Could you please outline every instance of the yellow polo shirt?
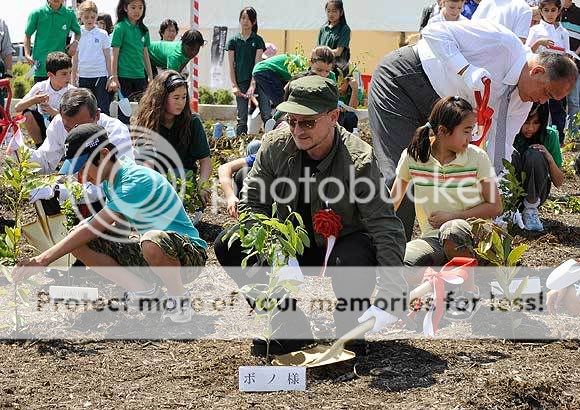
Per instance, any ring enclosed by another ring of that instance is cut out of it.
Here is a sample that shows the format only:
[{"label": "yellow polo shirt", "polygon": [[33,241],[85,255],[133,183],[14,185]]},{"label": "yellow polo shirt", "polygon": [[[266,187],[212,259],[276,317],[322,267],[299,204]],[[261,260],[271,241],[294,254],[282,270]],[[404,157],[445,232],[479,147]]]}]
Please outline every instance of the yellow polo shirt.
[{"label": "yellow polo shirt", "polygon": [[489,178],[495,178],[495,172],[487,153],[483,150],[470,144],[466,150],[460,154],[451,162],[442,166],[439,161],[431,155],[426,163],[415,160],[404,150],[399,161],[396,172],[398,179],[414,184],[414,198],[416,214],[422,236],[437,236],[439,231],[428,223],[428,217],[435,211],[443,211],[448,212],[461,211],[472,208],[484,202],[481,192],[480,181]]}]

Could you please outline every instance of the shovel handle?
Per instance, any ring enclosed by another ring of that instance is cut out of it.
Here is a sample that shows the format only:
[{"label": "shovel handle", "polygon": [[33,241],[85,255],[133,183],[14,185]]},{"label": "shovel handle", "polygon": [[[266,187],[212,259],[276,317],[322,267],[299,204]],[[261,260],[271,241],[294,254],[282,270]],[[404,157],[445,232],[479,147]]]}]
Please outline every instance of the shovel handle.
[{"label": "shovel handle", "polygon": [[[325,354],[310,364],[315,364],[323,362],[335,356],[339,352],[344,349],[344,345],[349,341],[363,336],[369,331],[373,329],[375,323],[375,319],[374,317],[360,324],[345,334],[334,343]],[[432,287],[431,282],[425,282],[411,291],[409,296],[411,300],[421,297],[427,293]]]}]

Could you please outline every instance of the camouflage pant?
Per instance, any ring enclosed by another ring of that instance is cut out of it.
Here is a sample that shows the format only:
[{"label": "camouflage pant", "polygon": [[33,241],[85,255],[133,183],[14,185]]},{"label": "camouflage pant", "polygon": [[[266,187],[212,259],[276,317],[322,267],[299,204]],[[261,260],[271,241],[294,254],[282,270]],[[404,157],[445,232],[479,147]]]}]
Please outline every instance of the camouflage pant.
[{"label": "camouflage pant", "polygon": [[168,232],[157,230],[153,230],[147,232],[138,239],[136,238],[129,242],[121,241],[117,242],[108,240],[103,238],[98,238],[88,243],[88,247],[92,250],[96,252],[102,253],[112,258],[120,265],[126,267],[134,267],[131,270],[150,283],[157,283],[162,284],[160,278],[152,272],[143,256],[142,245],[143,241],[150,241],[158,245],[169,258],[180,260],[182,280],[184,284],[192,282],[199,274],[207,259],[207,255],[205,250],[192,243],[188,236],[183,236],[174,232]]}]

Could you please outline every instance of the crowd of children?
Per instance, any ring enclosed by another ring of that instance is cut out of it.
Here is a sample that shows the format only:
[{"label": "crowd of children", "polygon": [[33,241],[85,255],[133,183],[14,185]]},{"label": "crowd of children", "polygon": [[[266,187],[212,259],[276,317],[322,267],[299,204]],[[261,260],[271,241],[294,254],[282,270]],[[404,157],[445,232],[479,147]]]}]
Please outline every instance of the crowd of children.
[{"label": "crowd of children", "polygon": [[[185,171],[191,170],[198,178],[199,194],[204,205],[209,204],[211,193],[207,188],[211,172],[210,149],[200,117],[191,112],[187,81],[180,73],[206,42],[198,30],[187,30],[180,36],[177,21],[164,19],[159,30],[160,41],[152,41],[146,24],[146,0],[119,0],[114,26],[110,15],[100,14],[95,1],[86,0],[80,3],[77,15],[63,5],[63,0],[48,0],[46,5],[30,13],[25,33],[25,56],[34,67],[34,86],[14,109],[24,114],[26,130],[39,148],[45,140],[52,120],[63,121],[61,98],[77,87],[91,91],[101,113],[108,115],[113,93],[118,92],[119,99],[140,100],[139,111],[133,118],[122,110],[118,112],[119,120],[140,132],[151,130],[177,153]],[[421,236],[407,243],[404,264],[411,266],[443,265],[455,256],[473,256],[475,245],[466,218],[494,218],[502,212],[497,180],[492,163],[485,151],[470,143],[477,124],[473,106],[461,96],[448,96],[440,99],[433,107],[427,122],[417,129],[410,145],[402,152],[390,192],[395,209],[399,208],[411,184],[414,188],[415,208]],[[288,84],[296,78],[311,75],[330,78],[337,89],[337,123],[351,133],[358,127],[356,108],[364,101],[355,66],[350,63],[350,31],[342,0],[328,0],[325,4],[326,20],[320,30],[309,60],[294,54],[276,54],[275,46],[265,42],[258,29],[258,12],[252,7],[243,7],[238,16],[240,31],[227,41],[230,80],[237,107],[237,135],[248,134],[248,117],[251,103],[257,101],[263,123],[282,119],[275,108],[288,98]],[[531,231],[544,230],[537,208],[548,198],[552,184],[557,187],[563,183],[561,146],[564,142],[567,111],[565,99],[550,98],[545,104],[535,103],[515,138],[512,160],[526,193],[521,205],[524,226]],[[151,167],[163,174],[176,166],[167,157],[155,164],[142,160],[143,166],[129,165],[113,155],[115,144],[106,144],[96,162],[75,163],[78,155],[69,148],[66,152],[65,172],[74,173],[86,169],[96,185],[104,182],[107,204],[101,216],[110,224],[111,214],[120,213],[138,225],[137,209],[120,207],[112,195],[142,200],[151,184],[164,185]],[[167,259],[193,265],[205,263],[205,244],[182,207],[178,207],[178,220],[153,222],[155,236],[144,231],[137,249],[145,263],[169,263]],[[541,20],[534,26],[529,13],[529,34],[524,38],[513,27],[509,27],[534,53],[549,52],[574,54],[569,33],[560,22],[563,10],[571,7],[558,0],[540,0],[536,6]],[[43,253],[34,263],[45,263],[59,258],[67,250],[89,265],[114,261],[119,264],[130,263],[121,256],[126,249],[99,242],[79,227],[67,239],[79,241],[76,247],[63,247]],[[421,25],[451,24],[477,17],[493,1],[501,12],[504,0],[485,0],[479,1],[443,0],[425,10]],[[244,177],[255,161],[260,142],[251,142],[246,156],[221,166],[219,173],[230,216],[238,217],[237,206]],[[150,296],[157,293],[155,285],[138,278],[116,282],[136,296]],[[71,144],[78,149],[91,133],[103,131],[97,123],[71,126]],[[187,296],[181,278],[160,276],[175,300]],[[154,148],[159,141],[149,140],[138,148],[136,159],[157,155]],[[106,162],[106,175],[121,175],[112,183],[92,176],[101,160]],[[314,129],[317,120],[295,120],[289,128]],[[190,313],[172,317],[175,322],[188,321]],[[100,231],[107,229],[109,224],[90,222]],[[514,16],[517,26],[521,29],[521,16]],[[176,198],[170,194],[164,199],[175,203]],[[34,34],[34,52],[30,52]]]}]

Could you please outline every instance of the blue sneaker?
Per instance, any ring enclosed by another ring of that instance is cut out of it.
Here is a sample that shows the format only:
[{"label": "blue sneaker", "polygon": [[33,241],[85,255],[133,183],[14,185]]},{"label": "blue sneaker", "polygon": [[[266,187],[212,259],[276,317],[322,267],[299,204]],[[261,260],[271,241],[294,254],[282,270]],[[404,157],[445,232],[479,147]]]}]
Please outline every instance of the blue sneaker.
[{"label": "blue sneaker", "polygon": [[540,232],[544,230],[544,227],[541,221],[539,216],[539,212],[537,207],[531,207],[529,208],[525,207],[522,213],[522,217],[526,230]]}]

